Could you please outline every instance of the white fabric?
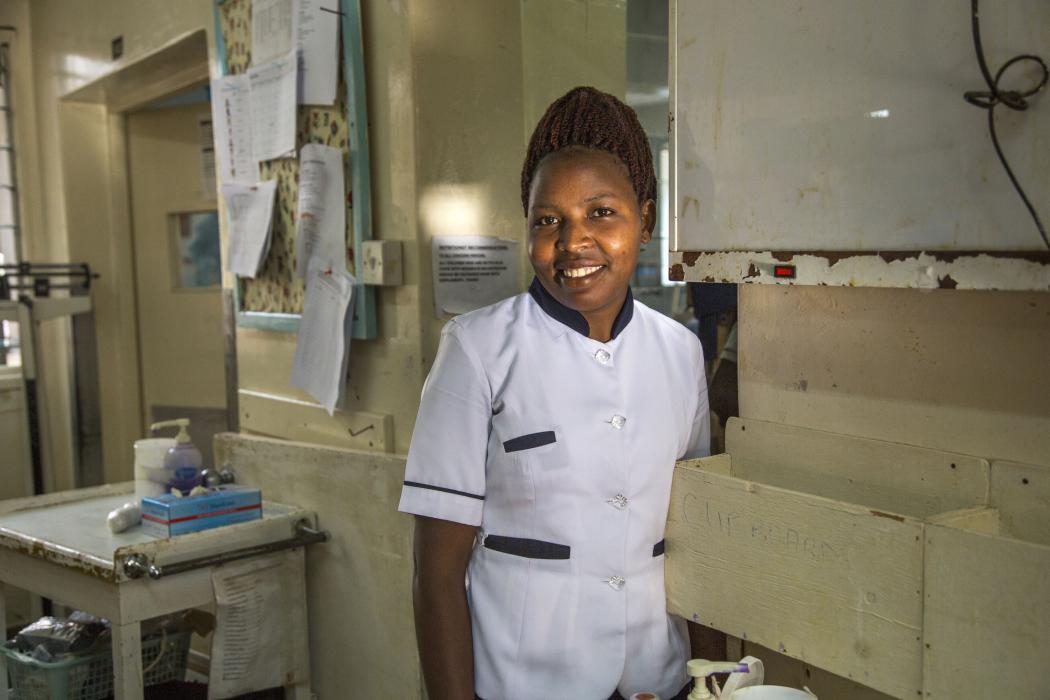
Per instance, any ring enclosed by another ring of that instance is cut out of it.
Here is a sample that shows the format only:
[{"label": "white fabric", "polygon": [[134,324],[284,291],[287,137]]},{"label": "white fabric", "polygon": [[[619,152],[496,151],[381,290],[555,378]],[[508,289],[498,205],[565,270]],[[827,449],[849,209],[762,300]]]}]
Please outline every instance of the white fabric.
[{"label": "white fabric", "polygon": [[[633,318],[616,338],[604,344],[588,338],[546,314],[528,293],[453,319],[446,325],[434,365],[425,385],[407,464],[400,511],[479,526],[478,539],[470,561],[468,598],[472,616],[476,693],[486,700],[562,698],[606,700],[617,688],[624,697],[646,690],[671,698],[685,685],[688,644],[684,621],[666,614],[662,556],[653,556],[653,546],[663,539],[674,460],[709,454],[708,401],[700,342],[684,327],[635,301]],[[482,545],[487,534],[532,539],[571,546],[568,560],[533,559],[491,550]],[[502,444],[514,437],[554,430],[557,442],[507,454]]]}]

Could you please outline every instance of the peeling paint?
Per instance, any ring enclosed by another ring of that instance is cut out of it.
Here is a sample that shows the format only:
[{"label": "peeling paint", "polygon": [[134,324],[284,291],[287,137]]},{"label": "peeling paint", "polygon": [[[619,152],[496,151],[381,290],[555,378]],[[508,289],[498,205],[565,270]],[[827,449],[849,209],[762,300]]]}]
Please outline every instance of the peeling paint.
[{"label": "peeling paint", "polygon": [[871,510],[870,513],[874,516],[879,517],[886,518],[900,522],[905,522],[905,517],[897,515],[883,512],[875,510]]},{"label": "peeling paint", "polygon": [[[682,264],[683,280],[791,285],[817,285],[939,289],[1026,290],[1050,290],[1050,252],[957,252],[953,251],[919,252],[888,251],[868,253],[813,251],[797,253],[774,251],[755,252],[735,251],[706,253],[690,251],[672,253],[671,264]],[[796,266],[796,278],[792,280],[773,277],[773,266],[779,263],[790,263]]]}]

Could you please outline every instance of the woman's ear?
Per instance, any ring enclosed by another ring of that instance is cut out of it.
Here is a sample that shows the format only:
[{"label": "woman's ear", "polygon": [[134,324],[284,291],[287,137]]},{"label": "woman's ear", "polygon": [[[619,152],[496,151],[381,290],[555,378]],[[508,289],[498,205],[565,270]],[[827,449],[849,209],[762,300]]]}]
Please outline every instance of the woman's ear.
[{"label": "woman's ear", "polygon": [[642,224],[643,226],[641,240],[643,244],[651,242],[652,234],[656,224],[657,216],[656,204],[653,199],[648,199],[641,205]]}]

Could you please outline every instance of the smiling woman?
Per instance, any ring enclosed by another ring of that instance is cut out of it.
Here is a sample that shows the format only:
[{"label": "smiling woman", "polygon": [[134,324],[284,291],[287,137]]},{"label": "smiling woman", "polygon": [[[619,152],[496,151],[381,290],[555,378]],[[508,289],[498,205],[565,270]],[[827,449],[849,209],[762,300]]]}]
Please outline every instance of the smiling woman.
[{"label": "smiling woman", "polygon": [[655,221],[655,180],[648,143],[634,113],[614,97],[590,88],[576,88],[555,102],[536,127],[523,168],[522,187],[530,258],[537,275],[528,292],[457,317],[448,323],[424,390],[409,452],[400,510],[416,515],[414,596],[418,645],[429,697],[437,699],[568,697],[584,700],[620,699],[645,690],[669,699],[685,697],[688,643],[684,621],[667,615],[663,576],[663,536],[675,459],[709,453],[709,419],[702,351],[697,338],[683,326],[634,300],[629,285],[642,243],[649,240]]},{"label": "smiling woman", "polygon": [[601,341],[610,340],[614,320],[624,304],[641,245],[649,241],[655,221],[655,203],[651,198],[640,203],[623,162],[606,151],[574,146],[547,155],[537,167],[530,192],[527,214],[529,256],[538,278],[546,291],[564,305],[581,313],[588,324],[590,338]]}]

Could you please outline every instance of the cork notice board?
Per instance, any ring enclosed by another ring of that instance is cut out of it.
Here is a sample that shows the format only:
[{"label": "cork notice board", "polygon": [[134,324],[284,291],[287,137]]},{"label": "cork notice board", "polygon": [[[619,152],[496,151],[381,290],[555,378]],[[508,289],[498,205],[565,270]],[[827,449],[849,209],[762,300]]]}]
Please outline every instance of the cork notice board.
[{"label": "cork notice board", "polygon": [[[340,63],[335,105],[298,105],[296,137],[297,150],[307,143],[317,143],[342,149],[346,171],[347,208],[346,259],[348,270],[361,280],[360,262],[355,254],[363,240],[371,239],[369,160],[360,13],[358,0],[331,0],[340,25]],[[298,199],[298,151],[296,156],[260,162],[260,180],[278,180],[270,249],[256,279],[237,278],[235,290],[238,326],[297,332],[304,301],[304,281],[295,277],[295,236]],[[252,0],[215,0],[216,44],[223,75],[243,74],[251,65],[251,30]],[[355,290],[353,338],[364,339],[377,337],[373,289],[359,283]]]}]

